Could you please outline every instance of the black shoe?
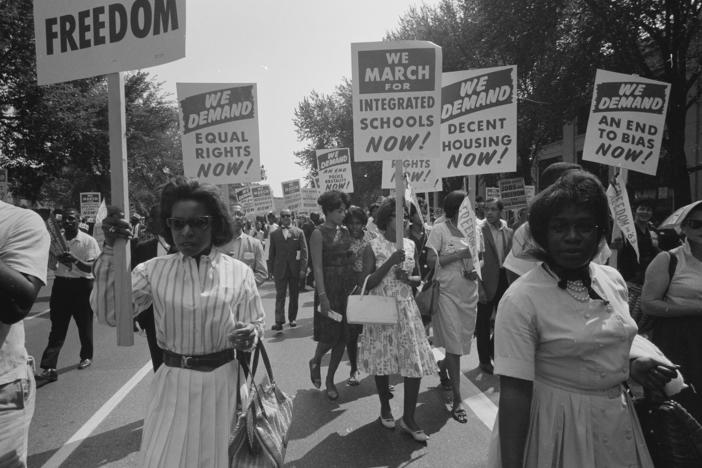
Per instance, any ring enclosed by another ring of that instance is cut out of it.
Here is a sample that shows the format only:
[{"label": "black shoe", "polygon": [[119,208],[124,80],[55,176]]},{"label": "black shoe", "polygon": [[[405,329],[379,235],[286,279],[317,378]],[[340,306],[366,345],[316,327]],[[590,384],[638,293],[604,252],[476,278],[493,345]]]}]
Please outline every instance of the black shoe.
[{"label": "black shoe", "polygon": [[297,324],[295,320],[293,320],[289,322],[289,326],[290,328],[294,328],[297,327]]},{"label": "black shoe", "polygon": [[276,324],[272,326],[271,329],[277,333],[275,334],[281,334],[283,330],[283,328],[282,324]]},{"label": "black shoe", "polygon": [[40,374],[35,376],[36,380],[41,383],[44,382],[46,383],[53,382],[57,381],[58,377],[58,375],[55,369],[46,369]]}]

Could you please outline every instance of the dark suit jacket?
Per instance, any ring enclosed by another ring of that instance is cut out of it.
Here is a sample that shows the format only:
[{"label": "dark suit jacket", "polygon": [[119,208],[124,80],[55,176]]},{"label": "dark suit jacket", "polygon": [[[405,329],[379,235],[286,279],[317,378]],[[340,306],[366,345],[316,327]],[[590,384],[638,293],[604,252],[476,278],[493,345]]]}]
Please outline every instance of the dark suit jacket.
[{"label": "dark suit jacket", "polygon": [[[481,269],[482,281],[483,286],[486,295],[485,300],[490,302],[494,298],[498,288],[500,271],[501,265],[499,261],[496,244],[486,220],[481,229],[484,241],[485,250],[483,256],[483,265]],[[503,261],[510,251],[512,246],[513,230],[505,225],[504,229],[505,243],[503,254]]]},{"label": "dark suit jacket", "polygon": [[[272,267],[272,274],[277,279],[284,279],[290,276],[298,277],[307,271],[308,255],[307,243],[303,231],[297,227],[290,225],[289,230],[290,236],[285,240],[282,226],[270,234],[269,239],[270,244],[269,255],[269,260]],[[299,260],[297,258],[299,251]]]}]

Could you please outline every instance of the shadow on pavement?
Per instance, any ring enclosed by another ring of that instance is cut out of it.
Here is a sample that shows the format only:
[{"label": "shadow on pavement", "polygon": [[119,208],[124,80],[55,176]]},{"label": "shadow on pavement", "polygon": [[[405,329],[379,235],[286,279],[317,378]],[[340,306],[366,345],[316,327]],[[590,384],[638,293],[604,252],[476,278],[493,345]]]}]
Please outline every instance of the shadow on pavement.
[{"label": "shadow on pavement", "polygon": [[499,377],[494,375],[487,374],[481,371],[479,367],[477,367],[467,372],[464,372],[464,376],[468,379],[485,394],[499,393]]},{"label": "shadow on pavement", "polygon": [[[143,420],[139,420],[125,425],[90,437],[84,440],[61,466],[63,468],[89,468],[103,466],[109,463],[120,461],[131,454],[139,451],[141,440]],[[27,462],[29,468],[38,468],[44,465],[58,449],[54,449],[29,456]]]},{"label": "shadow on pavement", "polygon": [[304,390],[298,390],[294,398],[292,423],[289,434],[289,440],[303,439],[314,433],[321,427],[331,422],[343,413],[344,409],[340,408],[339,403],[331,401],[327,398],[322,386],[321,390],[314,389]]},{"label": "shadow on pavement", "polygon": [[291,329],[286,322],[283,328],[283,332],[278,334],[274,331],[270,329],[270,325],[266,328],[264,338],[268,341],[275,343],[289,339],[307,338],[313,336],[313,322],[312,318],[296,319],[297,327]]}]

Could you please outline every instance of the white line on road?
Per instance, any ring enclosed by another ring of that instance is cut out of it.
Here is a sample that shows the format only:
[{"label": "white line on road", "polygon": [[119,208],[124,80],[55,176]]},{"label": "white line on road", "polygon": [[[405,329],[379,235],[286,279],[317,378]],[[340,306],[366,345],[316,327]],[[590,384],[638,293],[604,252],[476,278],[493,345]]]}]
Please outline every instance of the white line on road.
[{"label": "white line on road", "polygon": [[[466,393],[470,395],[463,399],[463,404],[469,407],[474,413],[488,429],[492,430],[497,416],[497,406],[474,384],[461,373],[461,392],[464,396]],[[432,348],[436,360],[439,361],[445,357],[443,352],[436,348]]]},{"label": "white line on road", "polygon": [[43,466],[47,468],[59,467],[72,453],[80,444],[85,439],[99,426],[114,409],[130,392],[152,369],[152,364],[150,360],[104,404]]},{"label": "white line on road", "polygon": [[25,320],[29,320],[33,319],[50,312],[50,309],[47,309],[43,311],[35,314],[31,316],[25,318]]}]

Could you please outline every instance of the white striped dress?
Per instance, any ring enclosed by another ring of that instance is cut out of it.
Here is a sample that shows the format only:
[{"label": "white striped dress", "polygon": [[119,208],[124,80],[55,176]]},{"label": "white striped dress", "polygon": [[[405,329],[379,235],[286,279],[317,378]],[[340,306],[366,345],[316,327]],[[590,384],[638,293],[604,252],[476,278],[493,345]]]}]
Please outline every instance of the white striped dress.
[{"label": "white striped dress", "polygon": [[[186,355],[201,355],[221,351],[229,347],[228,335],[233,332],[237,321],[256,324],[258,336],[263,336],[264,311],[251,269],[243,263],[225,255],[213,248],[209,255],[201,257],[199,267],[194,259],[179,253],[155,258],[139,265],[132,271],[133,309],[134,316],[153,304],[158,345],[163,349]],[[141,467],[228,467],[228,437],[236,403],[237,365],[235,360],[209,373],[162,365],[156,373],[150,391],[152,396],[145,418],[141,451]],[[91,304],[101,322],[115,326],[114,295],[114,275],[111,267],[112,249],[107,247],[94,266],[96,281],[91,297]]]}]

